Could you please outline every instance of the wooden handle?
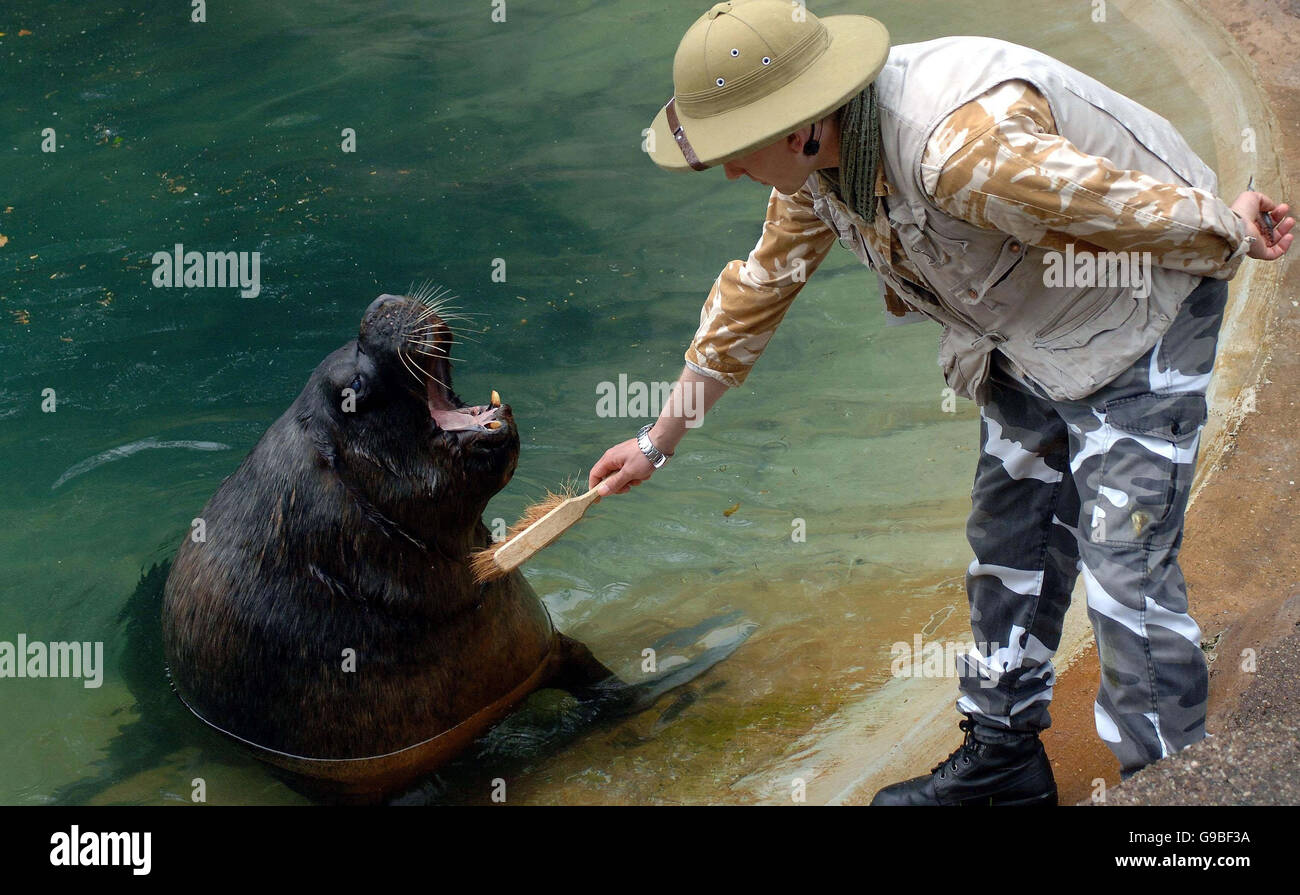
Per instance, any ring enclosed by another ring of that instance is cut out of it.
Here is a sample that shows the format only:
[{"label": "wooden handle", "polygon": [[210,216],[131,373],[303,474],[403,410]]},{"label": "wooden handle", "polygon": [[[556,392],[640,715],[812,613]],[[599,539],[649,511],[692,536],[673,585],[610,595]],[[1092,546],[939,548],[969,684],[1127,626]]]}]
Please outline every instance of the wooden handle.
[{"label": "wooden handle", "polygon": [[583,494],[567,499],[495,551],[494,558],[498,567],[507,572],[516,568],[536,553],[554,541],[570,527],[582,518],[589,506],[599,501],[600,495],[595,487]]}]

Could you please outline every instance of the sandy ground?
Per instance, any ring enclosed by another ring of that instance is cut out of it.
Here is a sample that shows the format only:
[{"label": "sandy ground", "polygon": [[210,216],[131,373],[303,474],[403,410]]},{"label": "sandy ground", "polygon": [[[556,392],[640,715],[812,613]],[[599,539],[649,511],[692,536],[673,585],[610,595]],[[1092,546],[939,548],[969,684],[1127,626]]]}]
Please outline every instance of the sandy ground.
[{"label": "sandy ground", "polygon": [[[1093,729],[1092,701],[1099,682],[1095,649],[1089,646],[1059,678],[1052,710],[1054,725],[1043,738],[1054,765],[1063,805],[1091,798],[1105,779],[1108,804],[1213,804],[1300,803],[1296,772],[1300,765],[1300,676],[1296,671],[1300,653],[1300,560],[1296,557],[1300,531],[1296,481],[1300,481],[1300,415],[1293,384],[1300,378],[1300,306],[1300,270],[1294,249],[1268,282],[1258,384],[1246,387],[1246,410],[1218,435],[1225,443],[1203,448],[1210,459],[1188,518],[1181,558],[1193,614],[1202,629],[1211,663],[1210,739],[1150,767],[1119,787],[1118,764]],[[1300,61],[1292,50],[1300,41],[1300,0],[1189,0],[1188,6],[1226,33],[1252,65],[1274,118],[1271,135],[1277,157],[1277,177],[1259,179],[1256,186],[1276,199],[1300,205],[1295,186],[1300,169]],[[1221,196],[1233,198],[1225,184]]]},{"label": "sandy ground", "polygon": [[1278,622],[1294,631],[1274,645],[1263,647],[1257,657],[1259,671],[1214,735],[1167,759],[1147,767],[1120,786],[1107,792],[1100,805],[1300,805],[1300,711],[1300,621],[1300,596],[1289,600]]}]

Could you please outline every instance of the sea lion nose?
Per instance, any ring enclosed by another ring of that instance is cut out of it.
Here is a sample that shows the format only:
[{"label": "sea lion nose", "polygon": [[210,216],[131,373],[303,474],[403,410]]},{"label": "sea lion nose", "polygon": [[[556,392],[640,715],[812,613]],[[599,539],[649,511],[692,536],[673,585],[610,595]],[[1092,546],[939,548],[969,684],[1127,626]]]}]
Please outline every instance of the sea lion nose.
[{"label": "sea lion nose", "polygon": [[408,304],[409,300],[402,296],[387,294],[382,294],[371,303],[363,316],[358,337],[363,341],[386,340],[392,336],[402,315],[400,313],[402,306]]},{"label": "sea lion nose", "polygon": [[405,298],[401,296],[390,294],[382,294],[371,303],[366,312],[366,317],[377,312],[388,304],[395,303],[406,302]]}]

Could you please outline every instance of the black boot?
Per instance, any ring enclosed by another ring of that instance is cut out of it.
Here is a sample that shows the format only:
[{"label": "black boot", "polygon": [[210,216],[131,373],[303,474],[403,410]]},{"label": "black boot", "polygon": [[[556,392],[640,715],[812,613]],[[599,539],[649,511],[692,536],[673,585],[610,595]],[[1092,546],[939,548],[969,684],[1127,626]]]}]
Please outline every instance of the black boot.
[{"label": "black boot", "polygon": [[963,744],[929,774],[898,783],[879,790],[871,805],[921,805],[992,806],[996,805],[1055,806],[1057,802],[1057,789],[1047,756],[1036,733],[999,732],[987,734],[977,732],[974,720],[965,719],[959,725],[965,733]]}]

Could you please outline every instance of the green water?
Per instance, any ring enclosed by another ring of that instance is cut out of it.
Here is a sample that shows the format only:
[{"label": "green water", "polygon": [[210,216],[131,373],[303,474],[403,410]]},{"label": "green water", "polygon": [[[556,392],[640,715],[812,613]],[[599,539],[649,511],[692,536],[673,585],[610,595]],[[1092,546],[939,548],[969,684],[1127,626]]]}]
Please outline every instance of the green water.
[{"label": "green water", "polygon": [[[600,381],[674,379],[717,270],[753,247],[768,190],[712,172],[684,177],[658,171],[640,151],[640,133],[670,93],[670,56],[701,3],[511,1],[506,24],[491,22],[489,2],[210,2],[206,25],[188,22],[189,5],[8,2],[0,28],[0,235],[0,421],[0,639],[104,641],[108,668],[99,690],[72,680],[0,680],[0,803],[37,803],[92,772],[116,732],[137,716],[120,670],[129,658],[119,614],[144,569],[170,555],[203,503],[293,398],[322,356],[352,337],[372,298],[427,279],[450,287],[480,324],[457,352],[456,391],[476,403],[495,387],[513,407],[524,441],[517,475],[487,513],[511,521],[526,503],[590,464],[644,421],[596,416]],[[979,430],[972,404],[944,414],[933,324],[885,329],[874,276],[837,248],[799,299],[745,387],[731,391],[653,481],[602,505],[526,570],[560,627],[586,641],[611,667],[628,668],[655,637],[730,611],[760,626],[743,649],[691,691],[698,697],[671,718],[652,715],[578,739],[561,754],[529,764],[512,801],[728,801],[730,781],[779,762],[792,739],[887,679],[890,642],[913,636],[963,636],[964,522]],[[1092,73],[1169,116],[1213,165],[1203,115],[1145,41],[1121,21],[1092,25],[1086,3],[872,3],[899,43],[958,33],[987,34],[1034,45]],[[299,801],[254,764],[200,736],[153,743],[163,759],[122,773],[106,801],[186,801],[193,776],[206,777],[212,802]],[[180,242],[188,249],[261,252],[261,295],[243,299],[235,289],[152,289],[152,254]],[[92,456],[148,439],[228,445],[223,450],[145,449],[55,482]],[[859,3],[814,4],[820,14],[863,10]],[[358,152],[340,152],[341,129],[355,128]],[[45,127],[56,130],[58,152],[39,151]],[[506,259],[507,283],[490,279],[496,257]],[[57,412],[41,412],[43,390],[55,389]],[[807,541],[791,541],[793,519],[806,520]]]}]

